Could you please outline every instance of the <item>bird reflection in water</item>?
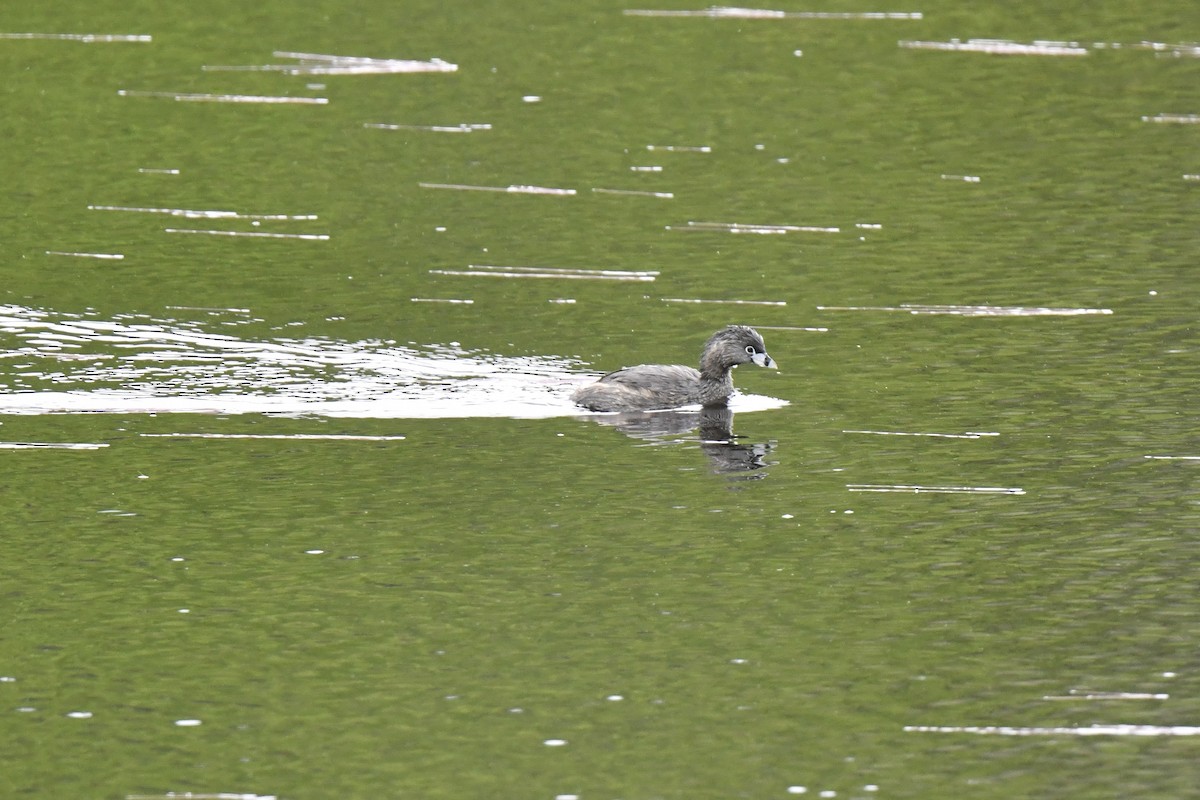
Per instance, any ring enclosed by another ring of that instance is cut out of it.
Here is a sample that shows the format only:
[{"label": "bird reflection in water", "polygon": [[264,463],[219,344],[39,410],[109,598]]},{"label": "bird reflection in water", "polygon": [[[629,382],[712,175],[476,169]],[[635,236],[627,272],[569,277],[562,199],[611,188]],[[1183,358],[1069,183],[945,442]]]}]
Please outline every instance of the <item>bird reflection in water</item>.
[{"label": "bird reflection in water", "polygon": [[580,417],[613,427],[628,436],[654,445],[696,441],[688,434],[697,430],[700,449],[709,457],[714,473],[726,475],[735,480],[760,480],[768,476],[764,469],[779,463],[766,458],[776,445],[774,441],[749,444],[740,443],[733,431],[733,411],[726,407],[711,407],[688,411],[676,410],[644,412],[628,412]]}]

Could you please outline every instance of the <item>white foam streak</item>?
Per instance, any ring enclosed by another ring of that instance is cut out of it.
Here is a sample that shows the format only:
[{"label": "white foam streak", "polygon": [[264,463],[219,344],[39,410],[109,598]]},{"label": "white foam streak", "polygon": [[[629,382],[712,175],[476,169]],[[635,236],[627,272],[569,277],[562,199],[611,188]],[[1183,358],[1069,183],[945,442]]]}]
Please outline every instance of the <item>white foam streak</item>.
[{"label": "white foam streak", "polygon": [[457,72],[457,65],[436,58],[429,60],[377,59],[357,57],[323,56],[312,54],[298,54],[276,53],[276,57],[292,58],[302,61],[298,64],[231,65],[204,65],[201,70],[213,72],[278,72],[293,76],[434,73]]},{"label": "white foam streak", "polygon": [[796,232],[835,233],[840,232],[840,228],[819,226],[801,226],[789,224],[758,224],[688,221],[685,226],[666,226],[666,230],[695,231],[715,231],[739,234],[743,233],[756,234],[784,234]]},{"label": "white foam streak", "polygon": [[120,89],[117,93],[119,96],[128,97],[166,98],[181,102],[208,102],[231,103],[266,104],[328,105],[328,99],[320,97],[300,97],[199,93],[179,93],[163,91],[149,91]]},{"label": "white foam streak", "polygon": [[77,443],[55,442],[0,442],[0,450],[63,450],[92,451],[110,447],[108,443]]},{"label": "white foam streak", "polygon": [[[0,352],[23,363],[21,371],[8,370],[0,374],[0,414],[93,413],[249,413],[340,418],[446,418],[479,417],[542,418],[573,415],[579,411],[569,402],[570,391],[590,377],[576,371],[574,360],[554,357],[511,357],[465,350],[453,345],[403,346],[377,341],[352,342],[317,338],[251,340],[205,331],[198,323],[156,320],[141,315],[114,320],[87,315],[60,314],[17,306],[0,306]],[[102,353],[63,355],[56,350],[60,343],[79,341]]]},{"label": "white foam streak", "polygon": [[480,191],[521,194],[572,196],[577,194],[577,190],[570,188],[558,188],[519,184],[501,187],[474,185],[420,182],[418,185],[423,188],[468,191]]},{"label": "white foam streak", "polygon": [[841,12],[793,11],[732,7],[713,6],[705,9],[682,10],[626,9],[623,13],[628,16],[655,17],[695,17],[725,19],[759,19],[852,20],[920,20],[924,16],[919,12]]},{"label": "white foam streak", "polygon": [[124,254],[96,253],[47,250],[45,255],[50,255],[89,258],[105,260],[124,260]]},{"label": "white foam streak", "polygon": [[846,488],[853,492],[902,493],[984,494],[1021,495],[1026,494],[1025,490],[1017,487],[982,487],[960,486],[910,485],[847,484]]},{"label": "white foam streak", "polygon": [[330,235],[326,234],[301,234],[249,231],[236,231],[205,229],[187,229],[165,228],[163,232],[177,234],[197,234],[236,237],[273,239],[287,239],[321,241],[329,241]]},{"label": "white foam streak", "polygon": [[210,793],[196,793],[190,792],[169,792],[151,795],[143,794],[127,794],[125,800],[278,800],[276,795],[260,795],[252,793],[232,793],[228,792]]},{"label": "white foam streak", "polygon": [[1026,44],[1008,40],[992,39],[971,39],[964,42],[958,39],[952,39],[946,42],[934,41],[902,40],[897,43],[901,48],[963,52],[974,52],[1001,55],[1077,56],[1088,56],[1089,50],[1076,42],[1046,41],[1036,41]]},{"label": "white foam streak", "polygon": [[13,40],[60,40],[87,43],[148,43],[152,41],[151,35],[103,34],[42,33],[0,33],[0,39]]},{"label": "white foam streak", "polygon": [[741,305],[776,306],[787,306],[787,301],[754,300],[732,299],[711,299],[689,298],[660,298],[661,302],[672,303],[695,304],[718,304]]},{"label": "white foam streak", "polygon": [[301,62],[299,66],[285,67],[284,71],[290,74],[361,74],[384,73],[450,73],[458,71],[457,65],[435,57],[428,60],[394,59],[385,59],[280,51],[276,51],[272,54],[277,58],[293,59]]},{"label": "white foam streak", "polygon": [[1094,48],[1101,49],[1105,48],[1118,49],[1125,45],[1131,49],[1150,50],[1158,54],[1165,54],[1177,57],[1181,56],[1194,57],[1200,57],[1200,43],[1193,42],[1181,43],[1171,43],[1143,41],[1127,45],[1115,42],[1107,43],[1101,42],[1093,44]]},{"label": "white foam streak", "polygon": [[620,195],[650,197],[662,199],[674,199],[675,195],[671,192],[665,192],[634,190],[612,189],[604,188],[592,188],[592,192],[601,194]]},{"label": "white foam streak", "polygon": [[241,314],[249,314],[252,310],[248,308],[228,307],[185,306],[179,305],[168,305],[164,307],[170,310],[194,311],[203,312],[213,315],[228,313]]},{"label": "white foam streak", "polygon": [[1173,124],[1200,124],[1200,114],[1173,114],[1162,113],[1152,116],[1142,116],[1141,120],[1147,122]]},{"label": "white foam streak", "polygon": [[316,214],[303,214],[299,215],[281,214],[248,214],[227,210],[142,207],[88,204],[88,210],[160,214],[193,219],[229,219],[271,221],[311,221],[319,219]]},{"label": "white foam streak", "polygon": [[700,146],[684,145],[652,145],[646,145],[647,151],[681,152],[692,153],[712,153],[713,147],[704,145]]},{"label": "white foam streak", "polygon": [[407,440],[405,436],[321,434],[245,434],[223,433],[140,433],[139,436],[149,438],[202,439],[280,440],[339,441],[369,441],[373,442],[400,441]]},{"label": "white foam streak", "polygon": [[403,130],[450,133],[467,133],[491,130],[493,125],[486,123],[462,123],[455,125],[424,125],[381,123],[364,123],[363,128],[389,130]]},{"label": "white foam streak", "polygon": [[1124,49],[1153,51],[1156,56],[1187,57],[1200,57],[1200,44],[1195,42],[1173,43],[1142,41],[1132,43],[1112,42],[1093,42],[1089,44],[1073,41],[1037,40],[1030,43],[1022,43],[1004,39],[969,39],[965,42],[960,39],[954,38],[944,42],[904,40],[897,43],[902,48],[986,53],[1005,55],[1028,55],[1073,56],[1086,55],[1089,50],[1119,50]]},{"label": "white foam streak", "polygon": [[981,735],[1020,736],[1125,736],[1148,737],[1173,736],[1200,736],[1200,726],[1174,726],[1111,724],[1097,724],[1085,727],[1025,727],[1003,726],[904,726],[905,732],[962,733]]},{"label": "white foam streak", "polygon": [[910,432],[869,430],[842,430],[843,434],[862,434],[896,436],[923,437],[957,439],[979,439],[985,437],[999,436],[999,432],[971,432],[957,433]]},{"label": "white foam streak", "polygon": [[544,278],[652,282],[658,277],[659,271],[643,271],[563,268],[519,266],[469,265],[466,270],[438,269],[428,270],[432,274],[458,276],[518,278]]},{"label": "white foam streak", "polygon": [[1164,700],[1169,699],[1170,695],[1165,693],[1129,692],[1086,692],[1075,690],[1070,690],[1067,695],[1046,695],[1041,698],[1047,701],[1072,701],[1076,700],[1091,701],[1130,701],[1153,700]]},{"label": "white foam streak", "polygon": [[1074,308],[1006,306],[935,304],[902,304],[898,306],[816,306],[817,310],[826,311],[870,311],[901,312],[917,315],[952,315],[976,317],[1016,317],[1112,315],[1113,310],[1105,308]]}]

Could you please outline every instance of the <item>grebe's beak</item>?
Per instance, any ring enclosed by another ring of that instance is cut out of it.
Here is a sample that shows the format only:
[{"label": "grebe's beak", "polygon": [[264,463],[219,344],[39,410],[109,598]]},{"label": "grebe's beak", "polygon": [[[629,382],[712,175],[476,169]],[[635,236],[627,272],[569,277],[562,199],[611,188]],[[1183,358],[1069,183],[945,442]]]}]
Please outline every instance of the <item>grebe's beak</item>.
[{"label": "grebe's beak", "polygon": [[755,352],[751,358],[754,363],[761,367],[777,369],[777,364],[766,352]]}]

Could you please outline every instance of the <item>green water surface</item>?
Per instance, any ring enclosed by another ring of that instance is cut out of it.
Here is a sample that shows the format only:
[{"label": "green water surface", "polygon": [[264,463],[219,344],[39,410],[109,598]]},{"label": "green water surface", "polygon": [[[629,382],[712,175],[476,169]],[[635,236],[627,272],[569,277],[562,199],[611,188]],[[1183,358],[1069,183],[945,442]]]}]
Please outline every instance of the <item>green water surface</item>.
[{"label": "green water surface", "polygon": [[[232,792],[286,798],[780,798],[792,795],[897,798],[1185,798],[1200,785],[1200,621],[1196,552],[1200,541],[1196,257],[1200,125],[1143,121],[1156,114],[1200,114],[1200,61],[1131,45],[1200,41],[1198,9],[1160,2],[785,6],[790,11],[922,11],[922,20],[752,20],[632,17],[612,2],[25,3],[0,11],[0,32],[152,34],[149,44],[0,39],[0,303],[57,313],[172,318],[174,307],[250,309],[239,336],[450,344],[498,354],[575,357],[599,371],[641,361],[693,363],[707,334],[726,323],[760,325],[781,371],[738,370],[738,386],[790,404],[736,417],[741,441],[764,445],[766,468],[721,475],[695,436],[639,440],[585,418],[397,419],[299,419],[252,415],[16,415],[0,418],[0,441],[108,444],[96,450],[0,449],[0,797],[68,798]],[[201,67],[279,63],[273,51],[452,61],[457,73],[310,77]],[[478,263],[661,272],[653,283],[475,278],[429,273]],[[1078,40],[1087,56],[1009,56],[899,48],[898,40]],[[308,223],[222,223],[89,210],[89,204],[318,215]],[[978,317],[887,311],[907,303],[1091,310],[1079,315]],[[256,105],[117,95],[119,90],[328,98],[328,105]],[[739,234],[679,231],[689,220],[836,227],[838,233]],[[156,438],[169,432],[401,436],[388,441]],[[268,240],[164,233],[164,227],[329,233],[329,241]],[[577,188],[573,197],[421,188],[419,183]],[[17,339],[0,331],[5,387],[26,370]],[[1007,489],[1009,493],[857,492],[860,485]],[[366,128],[365,123],[493,126],[470,134]],[[1138,724],[1147,735],[1077,735],[1066,729]],[[1020,735],[909,731],[912,726],[1006,728]],[[672,193],[673,199],[591,192],[594,187]],[[122,261],[47,255],[46,251],[124,254]],[[775,306],[671,302],[663,299],[771,301]],[[711,152],[647,150],[647,145],[706,146]],[[412,297],[473,299],[471,304],[413,303]]]}]

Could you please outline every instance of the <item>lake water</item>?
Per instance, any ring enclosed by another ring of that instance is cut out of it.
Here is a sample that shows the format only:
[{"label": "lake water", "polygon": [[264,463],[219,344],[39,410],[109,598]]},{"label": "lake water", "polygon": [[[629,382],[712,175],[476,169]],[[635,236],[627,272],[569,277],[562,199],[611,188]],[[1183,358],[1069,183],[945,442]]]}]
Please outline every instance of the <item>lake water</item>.
[{"label": "lake water", "polygon": [[[1200,183],[1200,10],[1167,3],[770,6],[771,13],[598,2],[343,3],[30,3],[1,13],[0,454],[5,515],[0,523],[0,795],[8,797],[472,798],[1182,798],[1200,786],[1200,446],[1196,418],[1196,252]],[[757,326],[780,370],[739,369],[732,416],[684,411],[616,418],[572,408],[570,390],[603,371],[639,362],[695,363],[706,336],[730,322]]]}]

